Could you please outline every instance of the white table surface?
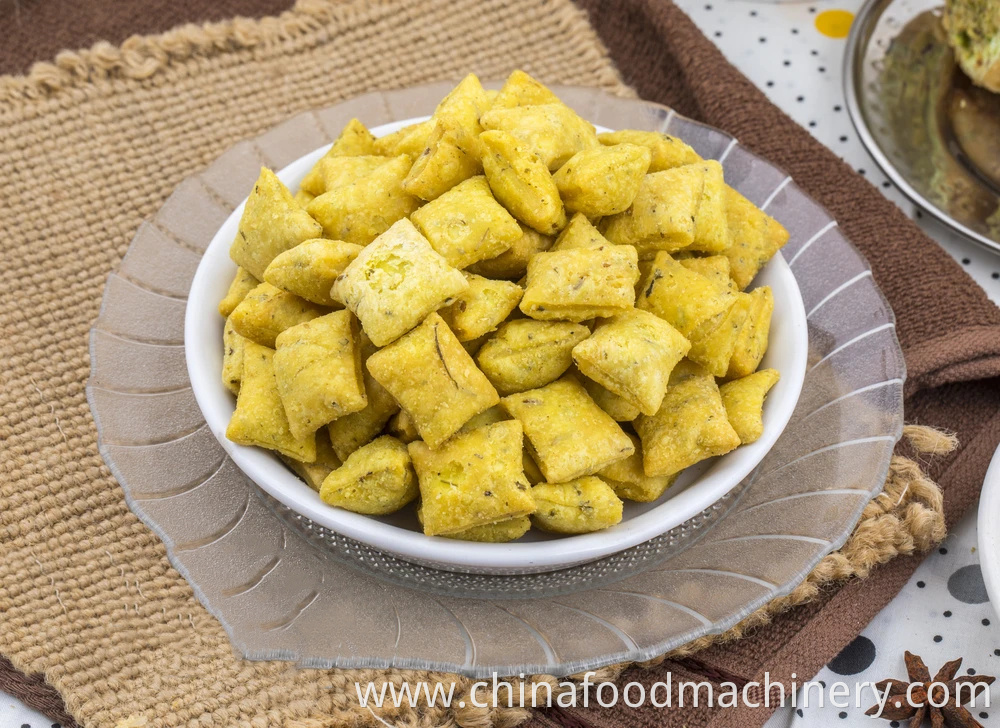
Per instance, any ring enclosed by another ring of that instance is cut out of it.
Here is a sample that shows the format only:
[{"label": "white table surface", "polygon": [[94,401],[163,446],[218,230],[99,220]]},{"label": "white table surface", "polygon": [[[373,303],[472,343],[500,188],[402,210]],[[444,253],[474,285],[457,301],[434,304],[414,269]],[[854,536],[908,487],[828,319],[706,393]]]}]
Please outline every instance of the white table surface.
[{"label": "white table surface", "polygon": [[[723,53],[782,109],[867,178],[917,222],[954,257],[987,292],[994,301],[1000,302],[1000,257],[956,235],[917,210],[888,180],[865,150],[853,128],[844,103],[842,71],[845,40],[820,34],[815,21],[826,10],[840,9],[854,12],[862,2],[853,0],[777,4],[736,0],[676,0]],[[963,673],[970,669],[1000,676],[1000,618],[996,618],[984,594],[978,569],[974,510],[955,527],[942,549],[929,556],[898,596],[879,614],[834,667],[841,670],[858,670],[844,676],[827,667],[814,679],[830,682],[876,681],[889,677],[906,678],[901,654],[904,648],[922,654],[933,672],[945,661],[964,655]],[[891,725],[869,719],[852,704],[852,708],[810,707],[799,714],[790,707],[778,710],[766,728],[872,725]],[[58,725],[0,691],[0,728],[54,728]],[[978,707],[972,711],[988,726],[990,709]],[[994,695],[1000,703],[1000,689],[995,685]]]}]

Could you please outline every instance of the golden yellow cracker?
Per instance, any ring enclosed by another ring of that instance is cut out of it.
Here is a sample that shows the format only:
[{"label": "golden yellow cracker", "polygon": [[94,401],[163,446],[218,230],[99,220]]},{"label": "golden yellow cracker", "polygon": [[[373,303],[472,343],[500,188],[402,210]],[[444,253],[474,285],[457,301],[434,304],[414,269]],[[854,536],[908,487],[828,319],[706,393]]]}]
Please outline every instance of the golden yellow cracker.
[{"label": "golden yellow cracker", "polygon": [[606,218],[602,221],[602,231],[609,241],[618,244],[630,244],[636,247],[641,257],[653,257],[657,251],[673,252],[689,247],[695,240],[695,219],[704,186],[704,168],[700,165],[688,165],[646,175],[632,204],[625,212]]},{"label": "golden yellow cracker", "polygon": [[789,234],[783,226],[758,208],[737,191],[727,186],[725,190],[725,199],[728,230],[732,245],[724,254],[730,259],[733,279],[740,290],[745,290],[760,270],[788,240]]},{"label": "golden yellow cracker", "polygon": [[468,352],[470,356],[475,357],[481,348],[491,336],[491,334],[486,334],[475,339],[461,342],[464,349]]},{"label": "golden yellow cracker", "polygon": [[218,309],[221,316],[227,319],[239,303],[255,288],[260,285],[260,281],[242,268],[238,268],[234,278],[230,285],[226,295],[219,303]]},{"label": "golden yellow cracker", "polygon": [[480,146],[477,139],[469,136],[459,127],[450,125],[443,121],[438,121],[427,140],[427,145],[421,154],[414,158],[413,165],[403,183],[403,187],[406,192],[424,200],[434,200],[463,181],[482,173],[481,155]]},{"label": "golden yellow cracker", "polygon": [[748,314],[736,342],[725,378],[732,379],[748,376],[756,370],[767,351],[771,319],[774,307],[773,295],[770,287],[765,286],[752,290],[748,295],[752,298]]},{"label": "golden yellow cracker", "polygon": [[534,153],[549,170],[556,171],[578,152],[600,146],[593,126],[561,102],[506,108],[494,108],[483,114],[480,120],[483,130],[506,132],[515,137],[523,147]]},{"label": "golden yellow cracker", "polygon": [[582,383],[587,392],[598,406],[618,422],[633,421],[640,413],[639,408],[612,392],[603,387],[598,383],[584,377]]},{"label": "golden yellow cracker", "polygon": [[642,310],[633,309],[604,320],[591,336],[575,346],[572,353],[576,366],[583,374],[640,409],[643,414],[656,414],[665,393],[670,372],[691,348],[690,342],[668,323],[654,314]]},{"label": "golden yellow cracker", "polygon": [[390,394],[379,385],[377,390],[371,386],[374,381],[365,377],[366,388],[369,404],[362,410],[335,420],[327,426],[328,435],[335,452],[341,460],[345,459],[353,452],[369,442],[381,432],[390,418],[400,409]]},{"label": "golden yellow cracker", "polygon": [[469,286],[463,274],[450,266],[444,258],[436,252],[409,220],[404,219],[397,222],[357,256],[337,279],[332,295],[357,315],[365,332],[375,345],[384,346],[413,328],[430,313],[453,302]]},{"label": "golden yellow cracker", "polygon": [[329,153],[333,155],[344,156],[351,156],[370,155],[375,153],[374,147],[375,138],[365,126],[357,118],[352,118],[345,126],[338,137],[334,142]]},{"label": "golden yellow cracker", "polygon": [[497,404],[474,416],[466,422],[460,430],[460,432],[466,432],[471,430],[511,419],[507,412],[498,404]]},{"label": "golden yellow cracker", "polygon": [[410,219],[438,253],[444,257],[450,265],[461,269],[481,260],[493,258],[505,251],[521,236],[521,229],[516,220],[495,200],[485,177],[480,175],[465,180],[413,213]]},{"label": "golden yellow cracker", "polygon": [[508,77],[491,104],[491,109],[502,109],[520,106],[561,103],[558,97],[540,82],[521,70],[515,70]]},{"label": "golden yellow cracker", "polygon": [[572,363],[572,348],[591,334],[583,325],[562,321],[537,321],[530,319],[520,319],[507,322],[498,330],[497,334],[484,344],[477,354],[477,364],[500,394],[505,395],[537,388],[556,380],[565,373]]},{"label": "golden yellow cracker", "polygon": [[765,398],[768,392],[781,377],[775,369],[764,369],[742,378],[733,380],[721,385],[720,392],[728,420],[738,435],[742,444],[748,444],[757,440],[763,433],[762,410]]},{"label": "golden yellow cracker", "polygon": [[226,438],[240,445],[263,447],[303,462],[314,462],[316,458],[315,436],[311,433],[302,439],[293,437],[279,395],[273,368],[273,350],[248,340],[244,350],[244,366],[236,408],[227,427]]},{"label": "golden yellow cracker", "polygon": [[[442,538],[451,538],[457,541],[478,541],[482,543],[505,543],[519,539],[531,529],[531,518],[527,516],[518,516],[493,523],[477,526],[453,533],[441,533]],[[422,505],[417,505],[417,519],[422,527],[424,524],[424,511]]]},{"label": "golden yellow cracker", "polygon": [[647,147],[630,144],[621,144],[613,146],[599,146],[579,151],[562,165],[553,176],[567,211],[581,213],[591,218],[607,216],[624,212],[633,202],[649,166],[651,154]]},{"label": "golden yellow cracker", "polygon": [[639,276],[634,287],[637,305],[650,272],[655,264],[655,259],[640,259],[638,263]]},{"label": "golden yellow cracker", "polygon": [[261,345],[274,348],[276,337],[287,328],[310,320],[327,313],[327,309],[312,303],[265,282],[257,286],[236,307],[230,317],[235,331],[246,338]]},{"label": "golden yellow cracker", "polygon": [[314,195],[318,195],[330,189],[329,185],[324,185],[323,162],[340,157],[347,158],[374,155],[378,154],[375,150],[376,139],[358,119],[351,119],[327,152],[313,167],[307,174],[300,185],[301,189]]},{"label": "golden yellow cracker", "polygon": [[342,461],[337,457],[333,450],[326,430],[321,428],[315,434],[316,446],[316,460],[312,463],[304,463],[285,456],[280,456],[285,464],[305,482],[309,487],[318,492],[327,476],[342,465]]},{"label": "golden yellow cracker", "polygon": [[676,137],[658,132],[631,130],[621,130],[612,132],[605,132],[598,135],[599,143],[611,146],[625,143],[645,146],[651,153],[651,162],[648,171],[651,173],[700,162],[701,158],[691,147]]},{"label": "golden yellow cracker", "polygon": [[651,416],[641,415],[634,423],[642,443],[644,470],[648,476],[670,476],[705,459],[727,453],[740,445],[740,438],[728,421],[719,390],[714,377],[698,365],[685,361],[675,368],[665,397],[658,412]]},{"label": "golden yellow cracker", "polygon": [[242,378],[244,349],[247,340],[234,330],[231,319],[227,319],[224,326],[223,339],[223,357],[222,380],[227,389],[235,395],[238,395]]},{"label": "golden yellow cracker", "polygon": [[320,236],[323,228],[294,199],[289,191],[271,170],[262,167],[260,175],[245,204],[237,235],[230,248],[230,258],[259,281],[263,278],[264,271],[273,258],[303,241]]},{"label": "golden yellow cracker", "polygon": [[576,213],[558,236],[551,250],[558,251],[580,248],[598,248],[611,244],[597,229],[583,213]]},{"label": "golden yellow cracker", "polygon": [[643,286],[635,307],[655,314],[669,323],[687,338],[704,322],[724,312],[734,302],[734,294],[710,279],[682,265],[662,251],[656,257],[653,266],[643,280]]},{"label": "golden yellow cracker", "polygon": [[611,486],[618,497],[639,502],[651,502],[657,500],[670,486],[678,476],[647,476],[644,470],[641,443],[637,437],[628,435],[637,450],[628,458],[615,462],[598,472],[599,477]]},{"label": "golden yellow cracker", "polygon": [[[303,181],[302,186],[305,191],[312,193],[313,199],[317,196],[360,180],[395,158],[393,157],[374,155],[352,157],[336,156],[327,156],[318,161],[312,172]],[[311,177],[314,173],[318,176],[318,180]]]},{"label": "golden yellow cracker", "polygon": [[611,487],[597,476],[586,476],[569,482],[557,484],[541,483],[532,487],[531,492],[536,504],[536,511],[531,517],[533,524],[546,531],[563,534],[579,534],[603,530],[620,522],[623,514],[623,503]]},{"label": "golden yellow cracker", "polygon": [[423,152],[427,145],[427,141],[436,123],[434,119],[427,120],[408,125],[390,134],[377,138],[374,145],[374,154],[388,156],[397,156],[401,154],[406,154],[414,159]]},{"label": "golden yellow cracker", "polygon": [[[386,422],[400,409],[393,396],[372,377],[365,366],[363,366],[363,378],[367,400],[367,406],[359,411],[336,419],[327,426],[328,435],[333,449],[339,459],[344,460],[353,452],[370,441],[381,432]],[[365,363],[376,349],[362,332],[361,337],[361,357]]]},{"label": "golden yellow cracker", "polygon": [[[458,532],[440,535],[443,537],[452,539],[488,543],[505,543],[518,539],[530,529],[531,523],[529,516],[520,516],[474,527]],[[418,505],[416,511],[419,523],[423,525],[422,505]]]},{"label": "golden yellow cracker", "polygon": [[751,307],[752,299],[749,295],[736,291],[734,301],[729,309],[706,321],[690,335],[692,346],[688,354],[688,358],[706,368],[713,376],[722,377],[726,375],[738,340]]},{"label": "golden yellow cracker", "polygon": [[529,516],[521,516],[464,530],[453,534],[442,534],[443,537],[459,540],[489,543],[504,543],[516,540],[525,534],[530,529],[531,521]]},{"label": "golden yellow cracker", "polygon": [[522,471],[522,428],[516,420],[508,420],[461,433],[434,449],[422,441],[411,443],[409,449],[419,481],[424,532],[428,535],[443,535],[459,533],[479,526],[528,515],[534,511],[534,503]]},{"label": "golden yellow cracker", "polygon": [[594,403],[580,383],[571,377],[566,377],[540,388],[507,396],[502,401],[504,408],[523,425],[529,448],[547,481],[553,483],[566,482],[598,471],[611,463],[629,456],[634,450],[632,443],[614,420]]},{"label": "golden yellow cracker", "polygon": [[302,207],[304,208],[314,199],[316,195],[301,189],[293,194],[293,199]]},{"label": "golden yellow cracker", "polygon": [[512,244],[508,250],[496,257],[480,261],[468,267],[468,271],[488,278],[499,279],[517,280],[525,275],[529,261],[536,253],[548,250],[553,246],[553,239],[519,223],[521,234]]},{"label": "golden yellow cracker", "polygon": [[731,245],[725,208],[726,197],[722,166],[717,161],[707,160],[701,164],[704,174],[704,180],[700,199],[695,216],[695,228],[694,239],[688,249],[710,253],[724,253]]},{"label": "golden yellow cracker", "polygon": [[[419,200],[405,191],[402,184],[412,165],[411,159],[406,155],[399,155],[359,179],[318,196],[307,207],[308,212],[321,224],[325,237],[362,245],[366,245],[390,228],[394,223],[412,213],[419,205]],[[307,237],[320,237],[316,234]]]},{"label": "golden yellow cracker", "polygon": [[546,165],[526,146],[511,134],[503,131],[491,131],[480,134],[483,168],[491,189],[497,200],[520,221],[543,234],[556,234],[566,223],[566,215],[558,190]]},{"label": "golden yellow cracker", "polygon": [[297,438],[302,438],[339,417],[362,410],[367,404],[362,374],[357,322],[349,311],[337,311],[287,329],[277,336],[273,362],[276,381],[292,435]]},{"label": "golden yellow cracker", "polygon": [[468,288],[458,296],[453,304],[438,311],[460,341],[465,342],[477,339],[495,330],[517,306],[523,294],[521,287],[509,281],[493,280],[466,272],[465,277],[469,284]]},{"label": "golden yellow cracker", "polygon": [[536,319],[562,319],[579,322],[597,317],[608,317],[632,308],[635,302],[634,286],[638,276],[636,249],[626,245],[608,245],[592,249],[581,248],[540,253],[532,258],[528,267],[526,288],[519,307],[524,314]]},{"label": "golden yellow cracker", "polygon": [[341,241],[318,238],[305,241],[274,258],[264,273],[265,282],[319,305],[339,308],[340,304],[331,297],[331,290],[337,278],[362,250],[362,246]]},{"label": "golden yellow cracker", "polygon": [[545,478],[534,459],[526,447],[522,451],[522,465],[527,482],[532,485],[542,482],[544,482]]},{"label": "golden yellow cracker", "polygon": [[450,126],[460,128],[468,138],[475,138],[482,130],[480,123],[480,116],[489,109],[490,102],[476,74],[471,73],[463,78],[461,82],[445,96],[435,109],[433,117],[436,121],[443,121]]},{"label": "golden yellow cracker", "polygon": [[367,367],[372,376],[390,392],[403,409],[408,412],[422,438],[431,447],[437,447],[456,432],[473,416],[498,403],[499,395],[440,316],[434,312],[422,324],[395,342],[373,354],[368,360]]},{"label": "golden yellow cracker", "polygon": [[[731,269],[729,258],[724,255],[716,255],[701,257],[679,253],[674,256],[682,266],[701,274],[735,293],[738,290],[730,275]],[[640,271],[643,266],[640,262]]]},{"label": "golden yellow cracker", "polygon": [[387,425],[387,431],[405,444],[421,439],[411,416],[405,410],[401,410],[394,414],[390,419]]},{"label": "golden yellow cracker", "polygon": [[369,515],[384,515],[395,512],[417,498],[419,493],[416,478],[406,445],[392,436],[382,436],[352,453],[339,468],[333,471],[324,479],[320,491],[320,497],[325,503],[357,513]]}]

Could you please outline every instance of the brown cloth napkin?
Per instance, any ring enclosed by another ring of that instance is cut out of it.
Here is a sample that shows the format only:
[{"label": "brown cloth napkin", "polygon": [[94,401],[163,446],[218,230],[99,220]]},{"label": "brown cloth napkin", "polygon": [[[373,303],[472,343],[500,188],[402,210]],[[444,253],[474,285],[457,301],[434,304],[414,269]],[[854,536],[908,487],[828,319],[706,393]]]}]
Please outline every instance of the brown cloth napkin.
[{"label": "brown cloth napkin", "polygon": [[291,7],[293,0],[118,0],[111,2],[95,0],[1,0],[0,5],[0,24],[6,36],[0,46],[0,74],[21,74],[27,72],[35,61],[51,61],[60,51],[89,47],[100,40],[117,45],[132,35],[156,34],[186,23],[201,23],[241,16],[254,18],[277,14]]},{"label": "brown cloth napkin", "polygon": [[[680,10],[665,0],[580,0],[624,77],[644,97],[673,106],[678,111],[732,132],[747,146],[785,168],[803,188],[831,210],[850,239],[863,250],[897,316],[899,333],[909,369],[906,404],[908,421],[937,426],[956,431],[963,445],[952,456],[931,463],[930,473],[945,490],[947,515],[952,522],[975,501],[990,456],[1000,437],[1000,312],[952,259],[872,187],[769,102],[750,82],[731,66]],[[919,562],[918,557],[897,558],[864,581],[849,584],[779,618],[746,639],[648,670],[632,669],[620,680],[650,683],[667,677],[742,682],[760,679],[766,670],[775,679],[811,676],[855,636],[897,592]],[[99,36],[117,43],[133,32],[153,32],[182,21],[218,18],[226,11],[257,15],[276,13],[288,6],[287,0],[214,3],[203,0],[145,3],[140,0],[122,0],[112,5],[29,2],[0,8],[0,22],[21,24],[0,53],[0,70],[16,72],[52,53],[53,45],[76,48]],[[765,709],[621,709],[544,710],[535,714],[536,725],[622,726],[648,724],[700,726],[759,726],[769,715]],[[58,693],[38,693],[44,682],[15,675],[0,662],[1,686],[18,694],[18,683],[31,686],[22,694],[52,717],[64,719]],[[74,39],[74,28],[85,34]]]}]

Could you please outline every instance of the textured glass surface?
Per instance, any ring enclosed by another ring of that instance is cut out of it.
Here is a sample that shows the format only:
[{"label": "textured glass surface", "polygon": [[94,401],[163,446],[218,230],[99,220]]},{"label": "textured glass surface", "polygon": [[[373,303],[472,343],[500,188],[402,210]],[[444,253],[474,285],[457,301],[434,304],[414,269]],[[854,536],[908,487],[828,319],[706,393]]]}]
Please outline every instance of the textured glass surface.
[{"label": "textured glass surface", "polygon": [[164,541],[173,564],[185,575],[206,607],[222,621],[237,648],[250,659],[289,659],[310,666],[393,666],[443,669],[475,675],[537,671],[564,674],[621,661],[648,659],[702,635],[725,630],[768,601],[791,590],[825,554],[843,544],[867,502],[882,486],[893,447],[901,432],[904,367],[891,313],[862,259],[829,216],[781,172],[736,144],[732,137],[647,102],[611,98],[589,89],[560,88],[558,94],[600,126],[667,130],[682,137],[704,155],[722,159],[728,181],[788,227],[792,237],[784,253],[799,283],[809,318],[809,368],[793,420],[754,473],[711,508],[660,537],[592,563],[543,574],[506,575],[460,574],[406,562],[322,528],[268,497],[233,465],[202,418],[188,383],[183,350],[184,299],[198,259],[221,222],[242,199],[264,163],[278,168],[331,140],[346,121],[357,115],[372,126],[426,113],[449,86],[366,95],[323,111],[300,115],[253,140],[238,143],[203,172],[182,184],[154,219],[142,226],[119,270],[109,277],[103,308],[91,337],[92,373],[87,393],[99,428],[101,453],[121,484],[131,507]]}]

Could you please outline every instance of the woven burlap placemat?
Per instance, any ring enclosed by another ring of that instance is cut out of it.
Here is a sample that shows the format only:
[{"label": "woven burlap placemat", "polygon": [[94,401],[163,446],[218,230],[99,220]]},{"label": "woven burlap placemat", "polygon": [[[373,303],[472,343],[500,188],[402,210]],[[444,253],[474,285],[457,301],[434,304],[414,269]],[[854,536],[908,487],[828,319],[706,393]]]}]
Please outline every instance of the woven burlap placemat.
[{"label": "woven burlap placemat", "polygon": [[[0,438],[3,442],[0,493],[0,649],[19,671],[41,674],[60,691],[69,712],[83,725],[302,725],[378,724],[372,712],[357,705],[353,682],[464,680],[450,676],[390,670],[302,671],[282,662],[247,662],[237,658],[220,624],[199,605],[188,585],[168,564],[162,544],[133,516],[97,451],[96,432],[83,390],[89,369],[87,333],[98,312],[105,276],[118,264],[138,225],[161,205],[175,186],[240,139],[259,134],[289,116],[376,88],[403,87],[475,72],[486,78],[502,78],[516,65],[549,82],[592,86],[630,95],[585,18],[568,0],[337,2],[306,0],[280,17],[189,26],[157,36],[60,55],[56,63],[37,66],[27,76],[0,78],[0,191],[4,228],[11,231],[0,276]],[[777,609],[806,600],[826,582],[866,573],[874,565],[943,537],[940,495],[912,461],[896,457],[885,496],[872,502],[858,531],[842,551],[827,558],[797,592],[744,624],[761,624]],[[481,710],[471,707],[453,712],[447,708],[381,709],[380,716],[398,725],[512,725],[528,716],[524,709]],[[930,430],[911,430],[917,451],[947,450],[951,443]]]}]

